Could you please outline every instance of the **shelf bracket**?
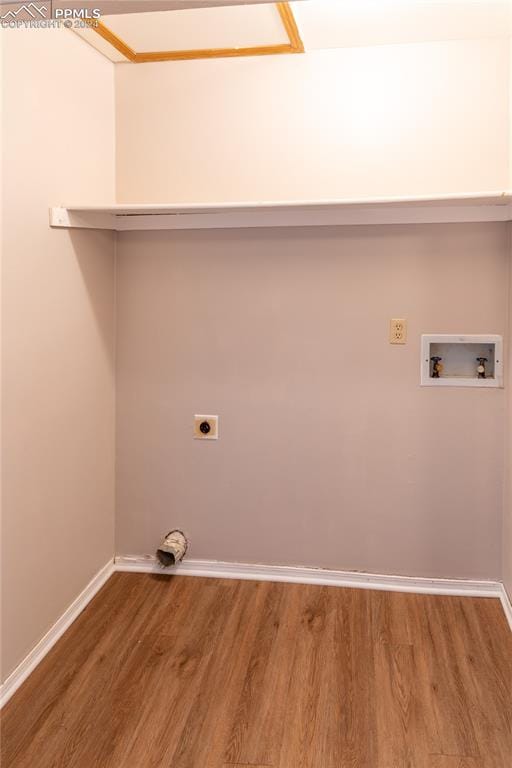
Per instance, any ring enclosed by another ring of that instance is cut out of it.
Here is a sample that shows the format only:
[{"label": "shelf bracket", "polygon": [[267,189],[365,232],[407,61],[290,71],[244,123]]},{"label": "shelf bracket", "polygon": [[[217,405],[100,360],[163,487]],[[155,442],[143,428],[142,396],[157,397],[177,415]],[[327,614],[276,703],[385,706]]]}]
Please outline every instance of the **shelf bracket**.
[{"label": "shelf bracket", "polygon": [[111,213],[97,212],[80,212],[72,211],[64,207],[52,207],[50,210],[50,226],[53,228],[72,228],[117,230],[115,218]]}]

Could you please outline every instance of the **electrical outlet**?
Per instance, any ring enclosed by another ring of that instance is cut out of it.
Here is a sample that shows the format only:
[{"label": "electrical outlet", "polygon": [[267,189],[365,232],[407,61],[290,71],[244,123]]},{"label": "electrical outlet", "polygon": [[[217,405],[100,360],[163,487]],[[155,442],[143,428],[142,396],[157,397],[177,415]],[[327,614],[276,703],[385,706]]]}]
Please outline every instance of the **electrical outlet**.
[{"label": "electrical outlet", "polygon": [[390,322],[390,337],[389,339],[391,344],[405,344],[407,339],[407,321],[402,318],[393,318]]},{"label": "electrical outlet", "polygon": [[218,440],[218,415],[194,415],[194,431],[193,435],[194,439],[209,440]]}]

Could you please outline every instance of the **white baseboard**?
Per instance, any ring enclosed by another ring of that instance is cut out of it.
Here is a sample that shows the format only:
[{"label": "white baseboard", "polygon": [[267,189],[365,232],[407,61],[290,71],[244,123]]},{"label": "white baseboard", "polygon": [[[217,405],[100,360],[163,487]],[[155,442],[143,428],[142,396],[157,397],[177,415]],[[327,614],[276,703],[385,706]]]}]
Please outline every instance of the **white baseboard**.
[{"label": "white baseboard", "polygon": [[442,579],[393,575],[383,575],[359,572],[341,571],[307,567],[233,563],[216,561],[188,559],[177,566],[169,569],[162,568],[154,556],[117,556],[115,560],[115,571],[155,573],[249,580],[256,580],[337,586],[364,589],[446,595],[459,595],[502,598],[502,583],[495,581],[485,581],[454,579]]},{"label": "white baseboard", "polygon": [[512,604],[511,599],[503,583],[500,583],[500,598],[503,609],[509,625],[512,631]]},{"label": "white baseboard", "polygon": [[95,576],[45,635],[5,681],[0,687],[0,708],[4,706],[15,692],[41,661],[83,610],[115,570],[114,561],[109,561]]}]

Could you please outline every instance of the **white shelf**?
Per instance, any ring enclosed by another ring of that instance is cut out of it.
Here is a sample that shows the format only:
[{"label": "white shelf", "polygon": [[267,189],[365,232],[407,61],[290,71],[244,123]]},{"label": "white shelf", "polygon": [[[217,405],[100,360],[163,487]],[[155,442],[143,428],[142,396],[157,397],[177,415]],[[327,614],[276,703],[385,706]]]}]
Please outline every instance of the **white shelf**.
[{"label": "white shelf", "polygon": [[120,231],[141,230],[316,226],[476,222],[503,222],[512,220],[512,191],[475,195],[457,195],[417,198],[387,198],[360,200],[312,201],[208,204],[117,204],[109,206],[61,206],[50,208],[50,226],[58,228],[88,228]]}]

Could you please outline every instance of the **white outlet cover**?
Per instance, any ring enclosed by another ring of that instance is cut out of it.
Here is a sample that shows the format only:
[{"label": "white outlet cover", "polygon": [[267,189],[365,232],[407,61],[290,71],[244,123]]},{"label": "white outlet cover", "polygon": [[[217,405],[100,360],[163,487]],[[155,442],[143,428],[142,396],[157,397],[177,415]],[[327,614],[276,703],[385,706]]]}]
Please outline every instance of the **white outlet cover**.
[{"label": "white outlet cover", "polygon": [[[196,414],[194,417],[194,431],[193,435],[194,439],[203,440],[217,440],[219,432],[219,419],[218,415],[200,415]],[[207,422],[210,428],[209,432],[203,433],[200,428],[204,422]]]},{"label": "white outlet cover", "polygon": [[[407,342],[407,320],[404,318],[392,318],[390,321],[389,340],[391,344],[398,345],[405,345]],[[399,335],[397,337],[397,331],[399,331]]]}]

